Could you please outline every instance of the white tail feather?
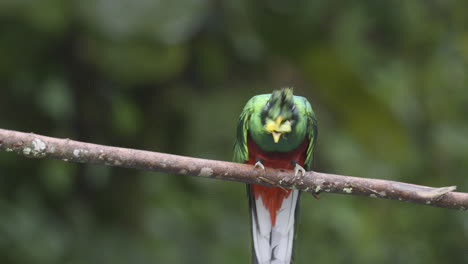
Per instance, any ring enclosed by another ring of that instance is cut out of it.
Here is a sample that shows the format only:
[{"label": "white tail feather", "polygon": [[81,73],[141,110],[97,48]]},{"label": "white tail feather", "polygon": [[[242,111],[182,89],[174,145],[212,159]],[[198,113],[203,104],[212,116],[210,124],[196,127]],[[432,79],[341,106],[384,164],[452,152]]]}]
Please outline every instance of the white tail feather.
[{"label": "white tail feather", "polygon": [[[283,200],[281,207],[277,213],[275,226],[272,226],[270,214],[263,204],[261,197],[253,201],[254,205],[251,210],[257,210],[252,212],[252,222],[253,244],[255,257],[258,264],[290,264],[292,255],[294,232],[295,210],[299,194],[299,190],[293,190],[289,196]],[[250,199],[254,199],[253,194]]]}]

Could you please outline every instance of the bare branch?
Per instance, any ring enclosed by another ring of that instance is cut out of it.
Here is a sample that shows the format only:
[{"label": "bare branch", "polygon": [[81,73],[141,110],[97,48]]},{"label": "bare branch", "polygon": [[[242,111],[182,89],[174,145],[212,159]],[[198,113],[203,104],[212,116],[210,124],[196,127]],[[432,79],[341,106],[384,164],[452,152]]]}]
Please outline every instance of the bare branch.
[{"label": "bare branch", "polygon": [[293,180],[294,172],[289,170],[275,169],[257,170],[251,165],[195,158],[148,151],[114,147],[74,141],[69,139],[61,139],[8,130],[0,129],[0,149],[12,151],[30,158],[51,158],[71,162],[87,163],[139,169],[225,180],[248,183],[253,183],[271,186],[280,186],[284,188],[293,188],[314,194],[322,192],[366,196],[396,200],[452,209],[466,210],[468,206],[468,193],[453,192],[456,186],[436,188],[386,180],[362,178],[309,171],[301,179]]}]

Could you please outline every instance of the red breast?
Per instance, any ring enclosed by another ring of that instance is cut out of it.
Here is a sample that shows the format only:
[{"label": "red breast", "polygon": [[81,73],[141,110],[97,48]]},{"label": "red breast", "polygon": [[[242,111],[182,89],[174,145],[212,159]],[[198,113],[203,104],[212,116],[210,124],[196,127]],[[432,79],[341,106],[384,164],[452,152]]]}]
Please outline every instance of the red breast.
[{"label": "red breast", "polygon": [[[263,151],[248,135],[247,143],[249,155],[249,159],[245,163],[254,165],[259,159],[265,167],[268,167],[294,170],[293,161],[298,163],[299,165],[303,166],[306,158],[306,153],[309,143],[308,139],[306,138],[303,143],[294,150],[289,152],[269,152]],[[284,189],[277,187],[269,187],[261,185],[257,185],[253,184],[252,187],[253,194],[256,200],[257,200],[260,196],[265,207],[270,213],[271,220],[273,227],[276,223],[276,213],[281,207],[283,200],[289,196],[291,192],[291,189]]]}]

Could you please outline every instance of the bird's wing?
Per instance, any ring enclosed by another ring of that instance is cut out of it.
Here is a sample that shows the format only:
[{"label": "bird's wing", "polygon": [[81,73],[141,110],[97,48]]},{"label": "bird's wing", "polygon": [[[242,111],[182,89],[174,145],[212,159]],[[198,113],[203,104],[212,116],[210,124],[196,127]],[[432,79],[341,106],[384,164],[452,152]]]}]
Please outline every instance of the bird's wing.
[{"label": "bird's wing", "polygon": [[248,159],[247,136],[248,130],[248,121],[253,110],[251,99],[246,105],[243,110],[238,120],[237,127],[237,137],[234,146],[234,155],[233,162],[243,163],[247,161]]},{"label": "bird's wing", "polygon": [[304,97],[305,109],[305,114],[308,121],[307,130],[307,135],[309,139],[309,144],[306,153],[306,158],[304,164],[307,171],[311,170],[312,168],[313,153],[317,140],[318,131],[317,126],[317,122],[314,111],[313,110],[309,102]]}]

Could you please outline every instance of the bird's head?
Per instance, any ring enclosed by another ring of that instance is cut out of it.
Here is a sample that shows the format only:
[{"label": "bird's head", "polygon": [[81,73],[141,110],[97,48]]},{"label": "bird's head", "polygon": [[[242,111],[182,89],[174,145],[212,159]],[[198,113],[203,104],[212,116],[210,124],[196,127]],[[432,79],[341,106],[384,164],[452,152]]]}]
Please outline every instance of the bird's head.
[{"label": "bird's head", "polygon": [[270,98],[265,105],[262,111],[262,119],[263,127],[266,132],[271,134],[275,143],[279,142],[281,135],[292,132],[293,125],[297,117],[297,112],[296,107],[294,103],[293,93],[292,88],[284,88],[282,89],[273,91]]}]

